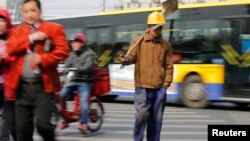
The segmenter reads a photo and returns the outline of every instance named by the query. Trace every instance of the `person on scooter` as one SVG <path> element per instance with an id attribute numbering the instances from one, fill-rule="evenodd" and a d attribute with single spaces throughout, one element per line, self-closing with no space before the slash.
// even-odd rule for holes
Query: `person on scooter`
<path id="1" fill-rule="evenodd" d="M 81 132 L 86 133 L 88 132 L 87 126 L 88 110 L 88 98 L 90 94 L 92 88 L 92 84 L 94 79 L 92 74 L 92 70 L 95 66 L 95 59 L 96 55 L 92 50 L 87 48 L 86 46 L 87 42 L 87 38 L 86 35 L 79 33 L 73 35 L 70 39 L 70 44 L 72 48 L 72 52 L 70 54 L 68 59 L 66 59 L 65 64 L 65 71 L 70 74 L 69 83 L 65 85 L 64 86 L 61 92 L 61 97 L 63 102 L 65 102 L 69 96 L 71 96 L 76 91 L 79 93 L 81 106 L 80 124 L 79 129 Z M 63 129 L 68 126 L 67 119 L 62 123 L 60 128 Z"/>

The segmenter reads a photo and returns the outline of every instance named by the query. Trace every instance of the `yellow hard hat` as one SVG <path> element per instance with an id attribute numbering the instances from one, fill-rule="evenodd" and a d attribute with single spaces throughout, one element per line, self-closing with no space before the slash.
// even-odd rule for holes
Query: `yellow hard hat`
<path id="1" fill-rule="evenodd" d="M 163 14 L 160 13 L 160 12 L 154 11 L 156 12 L 151 12 L 153 13 L 149 14 L 147 22 L 148 25 L 154 24 L 152 25 L 157 24 L 165 24 L 165 19 L 163 15 Z"/>

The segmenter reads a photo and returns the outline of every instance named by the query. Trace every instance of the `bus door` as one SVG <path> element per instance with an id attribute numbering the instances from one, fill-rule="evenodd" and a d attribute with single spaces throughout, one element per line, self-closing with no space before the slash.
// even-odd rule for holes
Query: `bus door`
<path id="1" fill-rule="evenodd" d="M 250 16 L 248 17 L 241 17 L 237 16 L 236 18 L 227 18 L 222 20 L 221 24 L 221 28 L 222 37 L 220 41 L 221 41 L 221 50 L 220 54 L 223 56 L 225 64 L 225 97 L 236 101 L 239 100 L 239 101 L 248 99 L 250 102 Z"/>
<path id="2" fill-rule="evenodd" d="M 92 49 L 97 55 L 97 63 L 98 67 L 107 67 L 108 64 L 111 60 L 112 59 L 113 41 L 112 42 L 113 37 L 112 32 L 113 34 L 112 27 L 110 26 L 103 26 L 99 27 L 90 27 L 86 28 L 85 33 L 87 35 L 88 39 L 88 47 Z"/>

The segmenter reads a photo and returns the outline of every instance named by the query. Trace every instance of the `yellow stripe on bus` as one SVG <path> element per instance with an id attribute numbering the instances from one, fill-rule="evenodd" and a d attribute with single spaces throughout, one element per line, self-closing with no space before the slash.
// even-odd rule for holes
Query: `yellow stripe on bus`
<path id="1" fill-rule="evenodd" d="M 239 5 L 241 5 L 250 4 L 250 0 L 229 0 L 231 1 L 216 2 L 201 3 L 193 4 L 180 5 L 178 6 L 180 9 L 195 8 L 209 7 L 224 6 Z"/>
<path id="2" fill-rule="evenodd" d="M 194 73 L 199 75 L 202 79 L 204 83 L 222 84 L 224 83 L 224 65 L 218 64 L 181 64 L 175 64 L 174 67 L 174 79 L 173 81 L 177 83 L 182 83 L 188 75 Z"/>
<path id="3" fill-rule="evenodd" d="M 224 6 L 239 5 L 243 5 L 250 4 L 250 0 L 230 0 L 232 1 L 215 2 L 202 3 L 190 4 L 183 4 L 185 5 L 179 4 L 178 7 L 180 9 L 187 9 L 196 8 L 209 7 Z M 140 8 L 134 9 L 122 10 L 118 10 L 102 12 L 101 11 L 100 15 L 110 15 L 121 14 L 134 13 L 152 11 L 161 11 L 162 9 L 162 7 L 151 7 L 149 8 Z"/>

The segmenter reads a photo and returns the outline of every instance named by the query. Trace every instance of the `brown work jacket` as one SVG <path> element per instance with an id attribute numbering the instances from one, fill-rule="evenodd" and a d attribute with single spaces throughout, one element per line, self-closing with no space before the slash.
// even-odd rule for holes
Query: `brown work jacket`
<path id="1" fill-rule="evenodd" d="M 128 59 L 133 61 L 135 64 L 135 71 L 134 75 L 135 81 L 135 86 L 137 87 L 152 88 L 152 89 L 159 88 L 163 86 L 165 87 L 169 87 L 172 82 L 173 76 L 173 70 L 172 49 L 170 43 L 165 41 L 161 38 L 156 39 L 152 39 L 148 33 L 145 33 L 143 39 L 133 51 L 128 55 Z M 139 39 L 141 35 L 136 37 L 132 40 L 132 41 L 129 48 L 131 48 Z"/>

